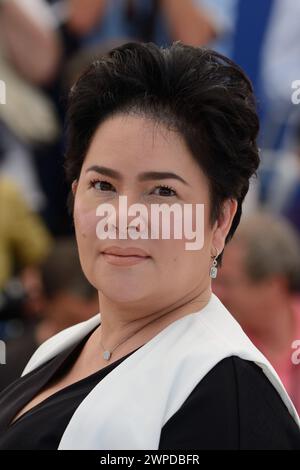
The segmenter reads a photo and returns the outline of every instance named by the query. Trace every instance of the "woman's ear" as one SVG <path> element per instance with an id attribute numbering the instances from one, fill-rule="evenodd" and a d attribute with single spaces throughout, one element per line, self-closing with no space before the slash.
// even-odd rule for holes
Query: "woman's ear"
<path id="1" fill-rule="evenodd" d="M 74 180 L 71 186 L 72 187 L 72 191 L 74 198 L 75 196 L 78 185 L 78 181 L 76 180 Z"/>
<path id="2" fill-rule="evenodd" d="M 225 245 L 225 241 L 231 227 L 233 219 L 236 213 L 238 204 L 236 199 L 228 199 L 224 201 L 221 212 L 215 225 L 216 226 L 214 230 L 212 242 L 213 247 L 218 250 L 218 253 L 221 253 L 223 250 Z"/>

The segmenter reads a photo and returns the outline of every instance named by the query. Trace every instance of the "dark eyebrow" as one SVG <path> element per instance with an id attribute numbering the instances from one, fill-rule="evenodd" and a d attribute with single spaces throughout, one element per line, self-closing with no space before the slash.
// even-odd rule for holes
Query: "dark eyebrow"
<path id="1" fill-rule="evenodd" d="M 138 181 L 148 181 L 152 180 L 171 179 L 175 179 L 185 184 L 185 185 L 189 185 L 182 177 L 172 172 L 165 172 L 152 171 L 148 172 L 145 172 L 138 175 Z M 86 170 L 86 172 L 93 171 L 101 174 L 107 176 L 120 180 L 122 180 L 122 174 L 117 171 L 103 166 L 93 165 Z"/>
<path id="2" fill-rule="evenodd" d="M 117 179 L 121 180 L 122 178 L 121 174 L 117 171 L 106 167 L 95 165 L 93 165 L 86 170 L 86 173 L 90 171 L 94 171 L 100 174 L 111 177 Z"/>
<path id="3" fill-rule="evenodd" d="M 185 185 L 189 185 L 182 177 L 172 172 L 162 172 L 153 171 L 149 172 L 141 173 L 138 178 L 139 181 L 160 180 L 161 179 L 175 179 L 185 184 Z"/>

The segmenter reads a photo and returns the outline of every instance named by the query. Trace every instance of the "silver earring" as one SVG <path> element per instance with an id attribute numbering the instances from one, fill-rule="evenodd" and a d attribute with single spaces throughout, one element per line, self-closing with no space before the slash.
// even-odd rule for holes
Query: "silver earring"
<path id="1" fill-rule="evenodd" d="M 214 279 L 217 277 L 218 270 L 217 264 L 217 258 L 219 254 L 217 249 L 216 248 L 216 253 L 217 253 L 213 258 L 214 260 L 212 265 L 210 269 L 210 276 L 213 280 Z"/>

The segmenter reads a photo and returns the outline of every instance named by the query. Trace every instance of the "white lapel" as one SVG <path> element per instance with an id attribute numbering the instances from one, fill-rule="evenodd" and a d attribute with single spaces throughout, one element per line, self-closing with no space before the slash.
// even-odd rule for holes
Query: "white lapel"
<path id="1" fill-rule="evenodd" d="M 35 352 L 27 364 L 22 374 L 22 376 L 30 372 L 34 369 L 38 367 L 69 347 L 83 339 L 88 333 L 100 323 L 101 317 L 99 313 L 88 320 L 77 324 L 62 331 L 52 337 L 43 343 Z"/>
<path id="2" fill-rule="evenodd" d="M 233 355 L 256 362 L 262 369 L 277 390 L 295 421 L 300 426 L 299 417 L 278 376 L 270 364 L 251 342 L 237 323 L 216 296 L 212 294 L 210 301 L 202 311 L 190 314 L 174 322 L 126 359 L 114 369 L 90 392 L 77 409 L 66 428 L 58 449 L 91 449 L 100 450 L 129 449 L 158 449 L 161 429 L 166 422 L 180 407 L 200 380 L 222 359 Z M 28 372 L 70 345 L 81 339 L 99 323 L 100 315 L 90 320 L 65 331 L 50 340 L 48 347 L 40 348 L 29 363 L 24 372 Z"/>

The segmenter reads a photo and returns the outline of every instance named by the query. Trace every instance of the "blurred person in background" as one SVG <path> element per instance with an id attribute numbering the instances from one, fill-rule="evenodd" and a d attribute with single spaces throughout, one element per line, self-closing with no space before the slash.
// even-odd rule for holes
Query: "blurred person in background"
<path id="1" fill-rule="evenodd" d="M 234 238 L 228 245 L 218 277 L 213 284 L 213 290 L 220 299 L 236 318 L 252 341 L 270 361 L 275 368 L 299 412 L 300 408 L 300 365 L 293 364 L 292 357 L 293 350 L 292 343 L 300 338 L 300 250 L 299 239 L 289 224 L 283 219 L 275 217 L 263 212 L 259 212 L 242 220 Z"/>
<path id="2" fill-rule="evenodd" d="M 300 119 L 296 127 L 293 138 L 289 148 L 284 147 L 275 151 L 263 150 L 262 166 L 263 173 L 269 175 L 269 180 L 265 197 L 264 207 L 266 211 L 276 214 L 282 215 L 290 221 L 296 229 L 300 236 Z"/>
<path id="3" fill-rule="evenodd" d="M 10 180 L 0 176 L 0 296 L 7 290 L 11 280 L 13 277 L 23 278 L 28 288 L 33 285 L 38 265 L 43 261 L 50 251 L 52 239 L 48 231 L 40 217 L 29 208 L 17 186 Z M 4 320 L 3 315 L 3 301 L 0 310 L 0 320 Z M 16 311 L 11 313 L 18 317 L 18 312 Z"/>
<path id="4" fill-rule="evenodd" d="M 300 30 L 299 26 L 300 10 L 300 2 L 296 0 L 273 0 L 273 5 L 261 51 L 260 64 L 260 79 L 261 87 L 260 106 L 262 110 L 261 129 L 260 137 L 262 150 L 262 164 L 260 170 L 262 185 L 262 191 L 260 197 L 265 206 L 275 213 L 281 212 L 283 203 L 295 181 L 294 175 L 295 161 L 292 154 L 296 129 L 300 119 L 299 93 L 300 67 Z"/>
<path id="5" fill-rule="evenodd" d="M 69 15 L 68 24 L 71 31 L 82 37 L 83 44 L 93 44 L 121 37 L 126 37 L 147 42 L 151 41 L 159 45 L 166 46 L 171 44 L 175 39 L 191 45 L 207 45 L 225 54 L 230 55 L 232 43 L 233 32 L 236 19 L 237 0 L 105 0 L 94 0 L 87 3 L 85 0 L 69 0 Z"/>
<path id="6" fill-rule="evenodd" d="M 269 149 L 274 149 L 284 147 L 288 147 L 291 136 L 295 130 L 295 124 L 299 119 L 300 114 L 299 105 L 292 102 L 292 96 L 295 90 L 292 86 L 294 81 L 300 81 L 300 30 L 299 26 L 300 10 L 300 2 L 296 0 L 274 0 L 272 11 L 263 46 L 261 58 L 261 70 L 265 101 L 265 105 L 267 109 L 267 113 L 262 123 L 262 145 Z"/>
<path id="7" fill-rule="evenodd" d="M 9 0 L 0 3 L 0 61 L 1 79 L 6 83 L 7 95 L 6 104 L 0 107 L 0 119 L 16 136 L 26 144 L 49 142 L 55 137 L 58 131 L 56 118 L 52 105 L 40 88 L 51 83 L 57 71 L 61 55 L 61 45 L 59 36 L 56 30 L 55 19 L 44 0 Z"/>
<path id="8" fill-rule="evenodd" d="M 41 180 L 35 157 L 40 155 L 42 149 L 50 145 L 59 138 L 61 131 L 55 107 L 45 91 L 46 87 L 50 86 L 57 72 L 61 57 L 61 40 L 57 30 L 55 17 L 45 0 L 12 0 L 0 2 L 0 78 L 6 83 L 6 103 L 0 107 L 0 130 L 1 152 L 0 172 L 4 175 L 11 177 L 18 186 L 31 209 L 40 213 L 46 210 L 49 202 L 45 191 L 44 184 Z M 51 165 L 55 167 L 55 161 L 58 155 L 54 153 L 51 157 Z M 48 180 L 54 175 L 54 171 L 48 171 Z"/>
<path id="9" fill-rule="evenodd" d="M 39 319 L 36 314 L 34 321 L 24 321 L 24 330 L 21 336 L 6 342 L 6 365 L 0 368 L 0 391 L 19 377 L 27 362 L 39 345 L 47 339 L 65 328 L 88 319 L 99 310 L 98 297 L 97 292 L 86 279 L 81 269 L 75 239 L 58 239 L 52 250 L 40 268 L 40 289 L 35 291 L 35 298 L 26 300 L 30 303 L 34 302 L 40 306 Z M 27 305 L 27 310 L 31 305 Z"/>
<path id="10" fill-rule="evenodd" d="M 295 140 L 294 151 L 291 156 L 291 159 L 293 159 L 294 164 L 291 169 L 294 170 L 294 177 L 292 181 L 290 179 L 288 198 L 286 198 L 284 206 L 282 210 L 283 215 L 289 220 L 297 231 L 300 238 L 300 122 L 299 120 L 295 136 Z"/>
<path id="11" fill-rule="evenodd" d="M 20 192 L 13 181 L 0 177 L 0 289 L 4 287 L 6 282 L 14 275 L 16 267 L 20 270 L 29 266 L 34 266 L 40 263 L 48 253 L 51 245 L 51 238 L 40 218 L 34 213 L 28 207 Z"/>
<path id="12" fill-rule="evenodd" d="M 55 34 L 56 23 L 55 18 L 48 6 L 46 0 L 2 0 L 0 3 L 0 25 L 1 49 L 8 60 L 12 63 L 19 74 L 29 82 L 39 85 L 49 83 L 54 76 L 57 68 L 60 57 L 60 44 L 59 37 Z"/>

